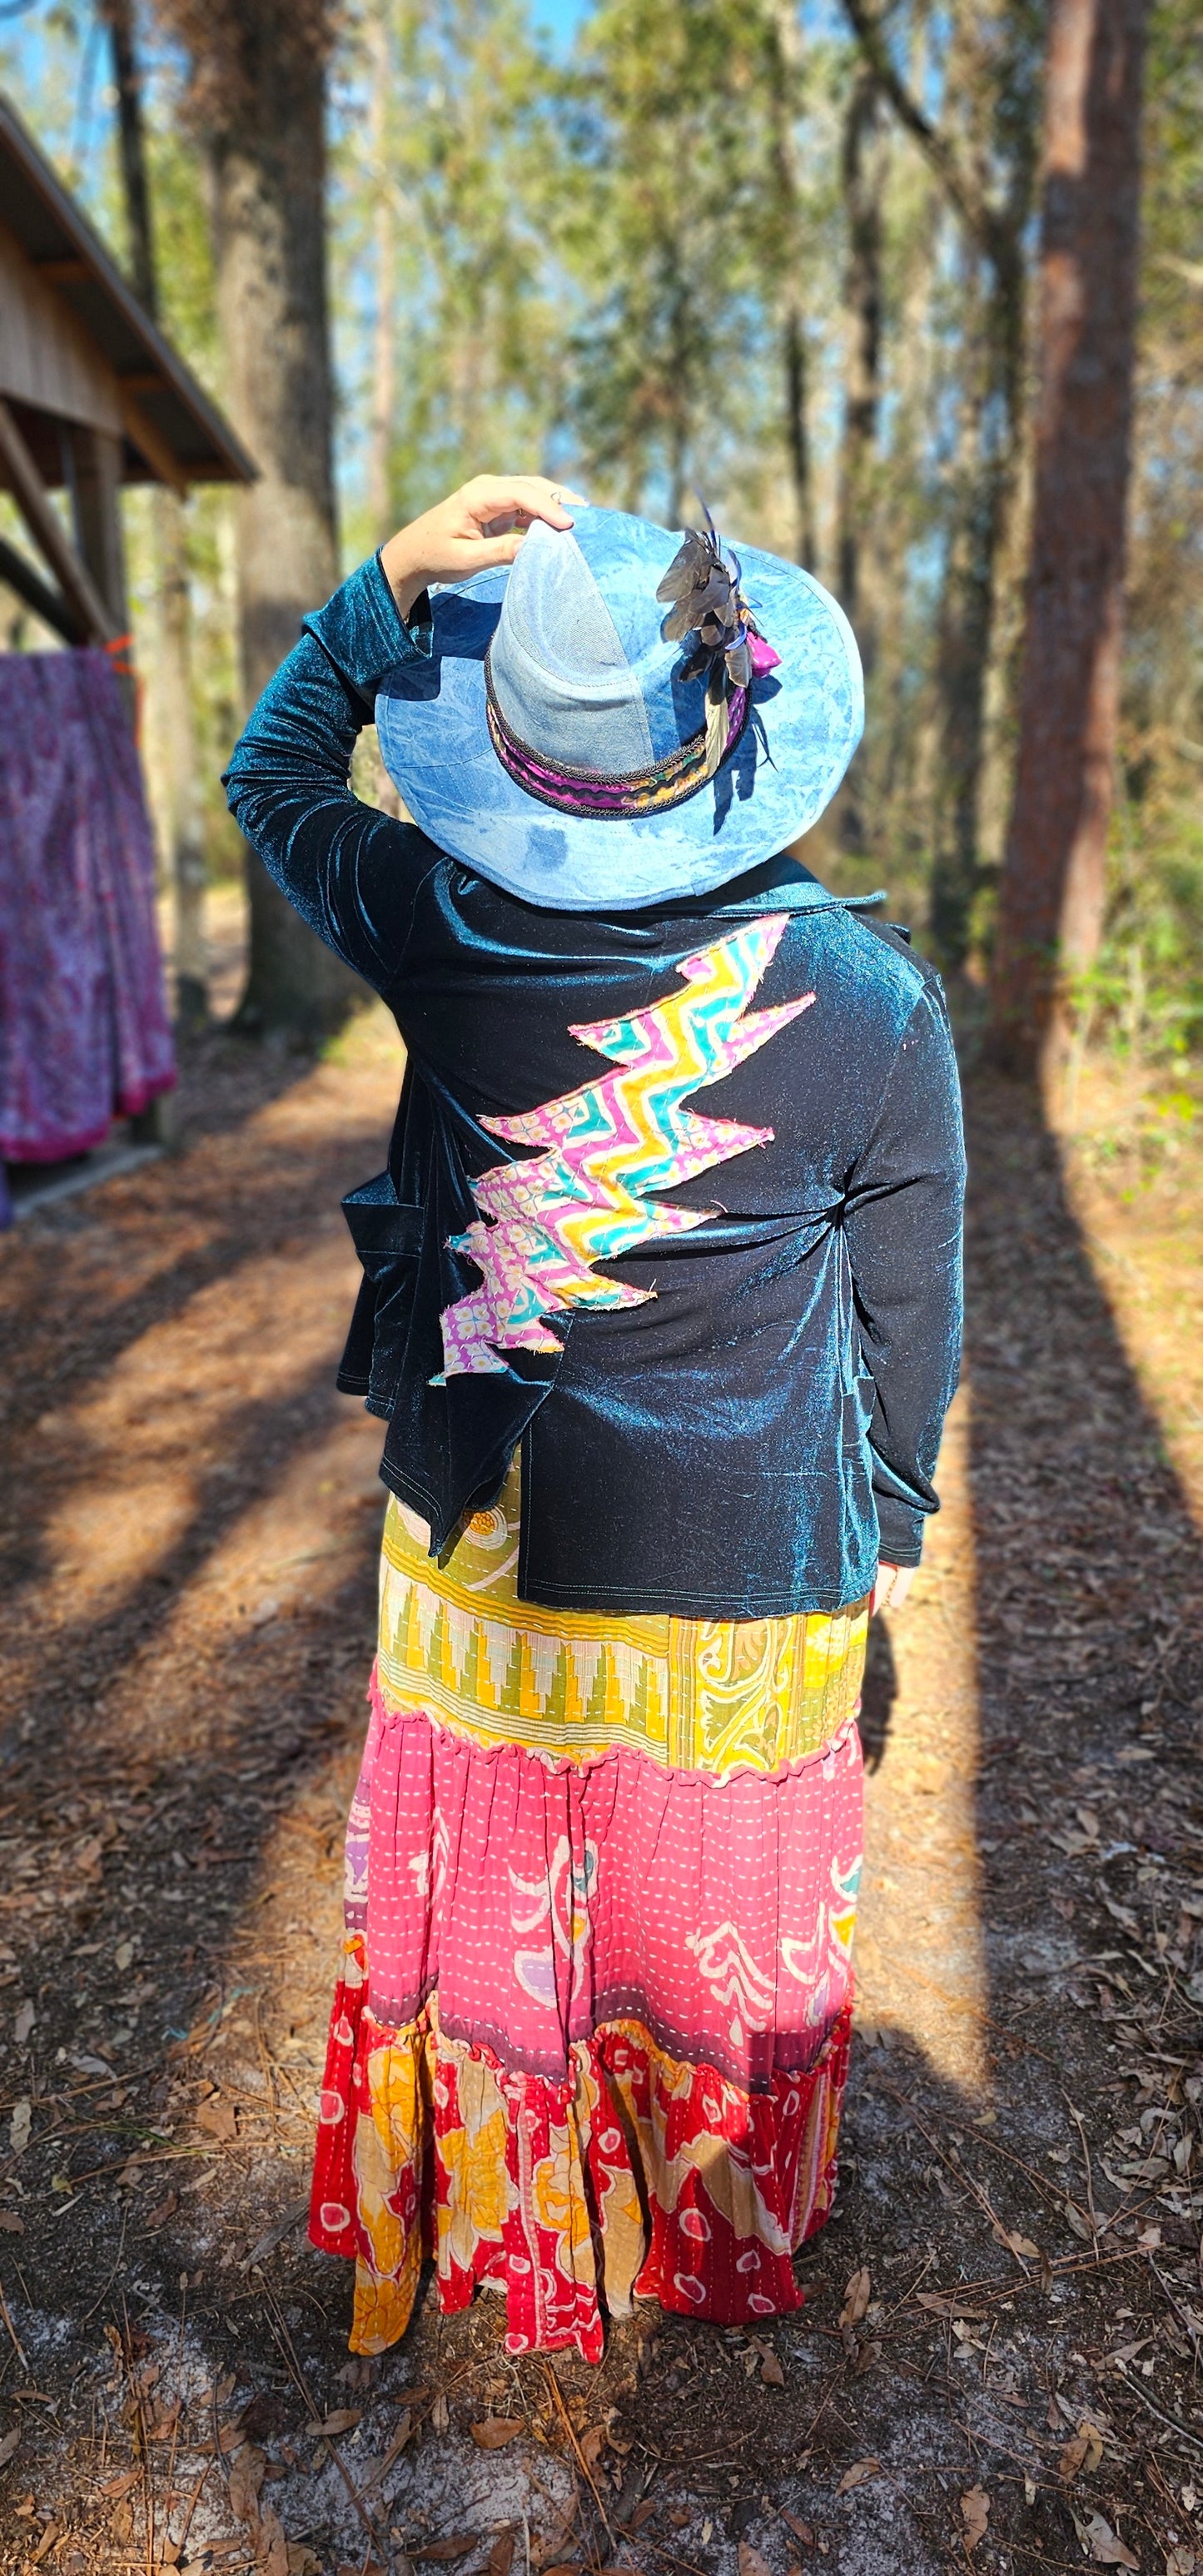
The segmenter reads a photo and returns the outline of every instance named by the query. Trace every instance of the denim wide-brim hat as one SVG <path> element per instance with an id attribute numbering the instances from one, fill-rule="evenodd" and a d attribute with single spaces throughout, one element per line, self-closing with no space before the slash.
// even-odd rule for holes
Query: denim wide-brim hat
<path id="1" fill-rule="evenodd" d="M 376 696 L 376 719 L 382 760 L 415 821 L 439 847 L 506 891 L 543 908 L 614 912 L 707 893 L 781 852 L 817 822 L 846 770 L 863 729 L 863 687 L 855 638 L 839 605 L 808 572 L 755 548 L 740 548 L 738 600 L 760 666 L 719 712 L 728 741 L 714 767 L 714 681 L 687 675 L 691 640 L 666 642 L 659 586 L 680 554 L 682 536 L 625 513 L 575 504 L 575 525 L 568 532 L 533 523 L 513 566 L 433 591 L 431 651 L 397 665 Z"/>

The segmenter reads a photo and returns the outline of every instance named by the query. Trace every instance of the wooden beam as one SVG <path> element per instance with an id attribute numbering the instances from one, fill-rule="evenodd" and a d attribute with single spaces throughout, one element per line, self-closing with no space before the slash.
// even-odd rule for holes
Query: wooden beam
<path id="1" fill-rule="evenodd" d="M 86 281 L 90 273 L 88 264 L 81 256 L 52 256 L 34 260 L 33 264 L 37 269 L 39 274 L 52 284 L 68 284 Z"/>
<path id="2" fill-rule="evenodd" d="M 59 593 L 51 588 L 22 554 L 5 539 L 0 536 L 0 577 L 36 615 L 68 644 L 74 646 L 88 641 L 87 630 Z"/>
<path id="3" fill-rule="evenodd" d="M 126 588 L 121 498 L 124 456 L 122 435 L 74 425 L 69 432 L 73 465 L 71 496 L 76 550 L 117 635 L 125 636 L 130 628 Z"/>
<path id="4" fill-rule="evenodd" d="M 118 380 L 122 389 L 135 395 L 172 390 L 169 381 L 162 370 L 135 369 L 127 371 L 118 371 Z"/>
<path id="5" fill-rule="evenodd" d="M 182 497 L 187 495 L 188 479 L 169 445 L 147 416 L 128 388 L 128 380 L 120 380 L 120 396 L 123 421 L 127 436 L 160 479 Z"/>
<path id="6" fill-rule="evenodd" d="M 81 558 L 67 536 L 8 403 L 0 397 L 0 463 L 31 535 L 55 574 L 69 606 L 76 611 L 87 634 L 103 645 L 122 632 L 113 620 Z"/>

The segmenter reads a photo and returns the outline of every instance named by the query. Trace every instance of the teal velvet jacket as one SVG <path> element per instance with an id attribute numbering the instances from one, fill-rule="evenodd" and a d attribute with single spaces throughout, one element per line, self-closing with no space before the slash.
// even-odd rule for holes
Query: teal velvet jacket
<path id="1" fill-rule="evenodd" d="M 495 1494 L 522 1444 L 521 1596 L 550 1606 L 734 1619 L 838 1608 L 869 1590 L 878 1559 L 917 1564 L 944 1415 L 959 1369 L 964 1162 L 956 1066 L 939 978 L 895 933 L 871 924 L 786 857 L 704 899 L 607 917 L 535 909 L 479 878 L 408 825 L 357 802 L 347 783 L 351 752 L 385 675 L 429 641 L 421 603 L 407 628 L 374 560 L 313 617 L 255 709 L 225 777 L 231 807 L 249 843 L 304 918 L 387 1002 L 405 1041 L 408 1062 L 387 1167 L 343 1202 L 365 1272 L 338 1382 L 387 1422 L 381 1477 L 431 1524 L 433 1551 Z"/>

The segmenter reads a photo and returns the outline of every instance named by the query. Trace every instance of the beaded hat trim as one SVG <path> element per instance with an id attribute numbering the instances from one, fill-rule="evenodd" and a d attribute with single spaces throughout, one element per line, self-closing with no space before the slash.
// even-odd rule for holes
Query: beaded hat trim
<path id="1" fill-rule="evenodd" d="M 485 663 L 487 721 L 494 752 L 517 785 L 540 802 L 576 816 L 597 819 L 628 819 L 677 806 L 698 792 L 741 738 L 747 722 L 751 701 L 749 688 L 734 689 L 724 707 L 726 723 L 716 728 L 712 720 L 665 758 L 636 772 L 608 774 L 564 764 L 551 764 L 516 735 L 508 725 L 497 702 L 488 654 Z"/>

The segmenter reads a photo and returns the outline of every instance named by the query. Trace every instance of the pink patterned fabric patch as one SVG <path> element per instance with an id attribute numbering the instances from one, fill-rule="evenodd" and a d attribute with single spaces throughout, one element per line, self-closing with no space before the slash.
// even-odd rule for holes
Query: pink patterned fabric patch
<path id="1" fill-rule="evenodd" d="M 102 1141 L 115 1114 L 136 1114 L 175 1082 L 174 1056 L 155 921 L 153 852 L 136 749 L 114 671 L 103 652 L 72 650 L 57 653 L 0 655 L 0 1153 L 12 1161 L 49 1161 L 80 1153 Z"/>
<path id="2" fill-rule="evenodd" d="M 767 1777 L 743 1770 L 724 1780 L 665 1768 L 623 1747 L 579 1771 L 553 1770 L 517 1745 L 481 1749 L 418 1711 L 388 1714 L 373 1687 L 373 1714 L 348 1832 L 347 1925 L 366 1930 L 375 2016 L 394 2026 L 410 2023 L 437 1986 L 442 2033 L 491 2045 L 503 2066 L 563 2081 L 572 2045 L 613 2019 L 638 2018 L 664 2049 L 710 2065 L 740 2085 L 763 2090 L 778 2073 L 812 2066 L 847 2002 L 861 1849 L 862 1773 L 859 1734 L 852 1720 L 818 1753 Z"/>

